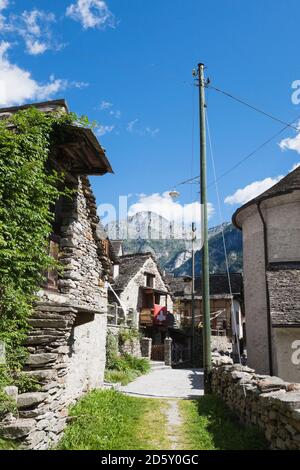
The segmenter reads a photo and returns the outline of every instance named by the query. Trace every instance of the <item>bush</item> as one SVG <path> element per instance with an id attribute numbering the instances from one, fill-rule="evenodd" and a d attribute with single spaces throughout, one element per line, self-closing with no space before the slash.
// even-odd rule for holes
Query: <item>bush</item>
<path id="1" fill-rule="evenodd" d="M 144 358 L 137 358 L 129 354 L 125 354 L 122 356 L 114 356 L 110 362 L 110 368 L 107 368 L 105 375 L 106 380 L 110 382 L 119 382 L 125 385 L 130 382 L 134 380 L 139 376 L 148 373 L 150 370 L 150 364 L 148 360 Z"/>
<path id="2" fill-rule="evenodd" d="M 118 356 L 119 352 L 118 351 L 118 341 L 117 337 L 110 332 L 108 332 L 106 342 L 106 368 L 109 369 L 113 369 L 115 361 Z"/>
<path id="3" fill-rule="evenodd" d="M 13 383 L 18 389 L 19 393 L 34 392 L 40 390 L 41 386 L 37 380 L 37 379 L 28 375 L 24 373 L 17 373 L 19 374 L 15 374 L 13 379 Z"/>
<path id="4" fill-rule="evenodd" d="M 136 379 L 140 374 L 136 372 L 132 371 L 127 371 L 111 370 L 107 370 L 105 373 L 105 379 L 107 382 L 114 383 L 119 383 L 124 386 Z"/>
<path id="5" fill-rule="evenodd" d="M 36 378 L 30 376 L 25 373 L 12 371 L 4 364 L 0 366 L 0 391 L 6 386 L 15 385 L 18 389 L 19 393 L 33 392 L 40 389 L 40 385 Z"/>
<path id="6" fill-rule="evenodd" d="M 136 370 L 143 374 L 144 374 L 150 371 L 150 365 L 149 361 L 145 358 L 139 358 L 132 356 L 128 354 L 124 354 L 124 359 L 126 363 L 130 369 Z"/>
<path id="7" fill-rule="evenodd" d="M 119 341 L 120 345 L 124 345 L 126 342 L 130 342 L 133 343 L 135 339 L 136 340 L 139 340 L 141 336 L 138 330 L 133 328 L 128 328 L 130 329 L 121 329 L 119 333 Z"/>
<path id="8" fill-rule="evenodd" d="M 4 418 L 8 413 L 16 413 L 17 409 L 16 402 L 10 397 L 2 390 L 0 390 L 0 420 Z"/>

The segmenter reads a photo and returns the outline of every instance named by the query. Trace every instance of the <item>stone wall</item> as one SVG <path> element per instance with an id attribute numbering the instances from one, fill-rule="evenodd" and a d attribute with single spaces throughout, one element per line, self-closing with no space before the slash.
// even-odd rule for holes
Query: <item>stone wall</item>
<path id="1" fill-rule="evenodd" d="M 213 357 L 212 388 L 214 393 L 222 398 L 229 408 L 235 412 L 242 422 L 246 425 L 254 425 L 259 427 L 263 432 L 272 449 L 279 449 L 300 450 L 300 384 L 288 383 L 277 377 L 256 374 L 254 370 L 248 367 L 237 364 L 233 365 L 232 360 L 228 357 L 219 355 L 214 352 Z"/>
<path id="2" fill-rule="evenodd" d="M 108 329 L 109 333 L 113 334 L 117 339 L 118 343 L 119 352 L 121 355 L 126 353 L 138 358 L 142 357 L 141 356 L 141 346 L 140 339 L 138 338 L 132 338 L 124 342 L 120 341 L 119 335 L 122 330 L 129 330 L 130 332 L 130 328 L 128 326 L 127 328 L 114 326 L 115 327 L 109 326 L 108 325 Z"/>
<path id="3" fill-rule="evenodd" d="M 13 394 L 17 400 L 18 412 L 17 416 L 8 415 L 0 425 L 0 435 L 6 438 L 15 439 L 26 448 L 35 449 L 47 449 L 57 443 L 67 422 L 68 406 L 73 403 L 84 393 L 102 385 L 104 377 L 107 322 L 107 291 L 104 282 L 109 271 L 109 261 L 105 259 L 102 242 L 97 236 L 97 224 L 99 220 L 97 216 L 95 200 L 87 178 L 79 178 L 73 199 L 63 201 L 60 213 L 60 258 L 65 268 L 58 283 L 59 291 L 42 290 L 30 321 L 31 330 L 26 342 L 29 354 L 24 373 L 36 378 L 40 384 L 40 391 L 32 393 Z"/>

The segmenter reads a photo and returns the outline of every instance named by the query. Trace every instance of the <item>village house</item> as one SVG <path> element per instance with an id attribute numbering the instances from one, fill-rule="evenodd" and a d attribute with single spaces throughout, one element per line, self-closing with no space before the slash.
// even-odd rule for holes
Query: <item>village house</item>
<path id="1" fill-rule="evenodd" d="M 106 282 L 110 277 L 112 267 L 108 251 L 107 240 L 103 239 L 102 232 L 100 228 L 95 199 L 87 175 L 102 175 L 113 172 L 103 149 L 90 129 L 71 125 L 63 127 L 61 144 L 58 142 L 49 157 L 49 165 L 64 172 L 66 184 L 73 190 L 72 197 L 62 197 L 56 202 L 53 230 L 50 242 L 50 253 L 62 263 L 64 270 L 59 276 L 57 272 L 49 270 L 47 284 L 40 290 L 34 312 L 29 321 L 31 328 L 26 343 L 29 354 L 24 372 L 34 377 L 42 384 L 39 392 L 19 394 L 17 398 L 19 418 L 1 423 L 0 430 L 3 437 L 21 439 L 27 447 L 37 449 L 46 449 L 56 443 L 66 423 L 68 405 L 73 402 L 84 393 L 102 385 L 104 376 L 107 323 L 107 289 Z M 64 99 L 31 105 L 46 113 L 57 111 L 68 112 L 68 107 Z M 27 106 L 0 109 L 0 117 L 6 117 Z"/>
<path id="2" fill-rule="evenodd" d="M 118 318 L 113 314 L 115 324 L 127 322 L 123 319 L 124 309 L 130 320 L 130 326 L 140 330 L 144 336 L 152 339 L 152 359 L 164 360 L 164 341 L 168 334 L 169 330 L 174 324 L 174 318 L 172 314 L 173 308 L 173 304 L 169 289 L 164 276 L 154 256 L 150 253 L 141 253 L 126 255 L 122 255 L 122 249 L 120 245 L 113 241 L 112 243 L 119 256 L 119 261 L 118 274 L 115 278 L 112 285 L 113 290 L 109 291 L 109 303 L 112 308 L 112 312 L 118 311 Z"/>
<path id="3" fill-rule="evenodd" d="M 244 281 L 245 287 L 245 302 L 247 329 L 247 346 L 249 366 L 264 374 L 277 375 L 287 381 L 300 382 L 300 362 L 299 358 L 300 332 L 300 166 L 272 187 L 237 210 L 233 217 L 233 223 L 243 232 Z"/>
<path id="4" fill-rule="evenodd" d="M 230 273 L 231 292 L 229 286 L 228 277 L 226 273 L 222 274 L 210 274 L 210 301 L 211 321 L 212 347 L 225 352 L 232 352 L 232 344 L 238 336 L 240 348 L 241 353 L 245 345 L 245 321 L 243 303 L 243 278 L 241 273 Z M 178 321 L 182 329 L 189 329 L 192 325 L 192 278 L 188 276 L 178 277 L 174 277 L 170 276 L 168 279 L 171 291 L 174 297 L 174 315 L 178 317 Z M 194 296 L 194 305 L 195 327 L 200 329 L 203 325 L 202 318 L 202 283 L 200 277 L 196 277 L 195 281 Z M 233 321 L 232 314 L 233 310 L 235 316 Z M 237 348 L 235 352 L 239 352 Z"/>

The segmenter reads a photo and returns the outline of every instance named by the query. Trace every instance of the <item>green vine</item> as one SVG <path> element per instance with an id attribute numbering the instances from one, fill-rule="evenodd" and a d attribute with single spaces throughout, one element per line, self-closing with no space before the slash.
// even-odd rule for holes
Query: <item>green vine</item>
<path id="1" fill-rule="evenodd" d="M 48 243 L 54 215 L 51 209 L 60 195 L 68 193 L 66 189 L 60 189 L 63 184 L 63 175 L 49 168 L 48 157 L 54 145 L 60 139 L 62 126 L 72 124 L 87 125 L 87 118 L 79 119 L 75 114 L 57 113 L 46 114 L 33 108 L 18 112 L 7 119 L 0 121 L 0 340 L 4 340 L 6 347 L 6 363 L 12 374 L 21 369 L 26 353 L 22 345 L 28 332 L 28 319 L 31 314 L 35 295 L 44 281 L 44 273 L 55 263 L 48 254 Z"/>

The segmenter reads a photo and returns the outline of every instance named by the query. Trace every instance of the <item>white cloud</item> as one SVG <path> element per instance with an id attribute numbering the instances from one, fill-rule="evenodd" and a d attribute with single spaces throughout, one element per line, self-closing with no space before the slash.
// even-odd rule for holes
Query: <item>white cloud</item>
<path id="1" fill-rule="evenodd" d="M 149 126 L 145 128 L 145 133 L 153 137 L 157 135 L 159 133 L 160 129 L 158 128 L 153 129 Z"/>
<path id="2" fill-rule="evenodd" d="M 9 4 L 8 0 L 0 0 L 0 27 L 2 31 L 4 28 L 5 22 L 5 18 L 3 14 L 2 15 L 2 11 L 6 9 L 7 8 Z"/>
<path id="3" fill-rule="evenodd" d="M 264 179 L 260 181 L 256 181 L 248 185 L 243 188 L 239 189 L 233 194 L 225 198 L 225 203 L 231 205 L 239 204 L 240 205 L 244 204 L 262 193 L 280 181 L 284 176 L 279 176 L 274 178 L 269 177 Z"/>
<path id="4" fill-rule="evenodd" d="M 295 137 L 287 138 L 283 139 L 279 144 L 279 146 L 283 151 L 288 150 L 293 150 L 300 154 L 300 133 L 298 133 Z"/>
<path id="5" fill-rule="evenodd" d="M 129 207 L 128 213 L 129 217 L 139 212 L 150 211 L 170 221 L 186 225 L 196 222 L 200 223 L 201 213 L 201 205 L 199 201 L 184 205 L 179 202 L 172 199 L 168 191 L 163 193 L 155 193 L 150 195 L 140 194 L 138 201 Z M 208 214 L 210 218 L 213 215 L 214 211 L 213 205 L 209 202 L 208 209 Z"/>
<path id="6" fill-rule="evenodd" d="M 27 52 L 32 55 L 36 55 L 41 54 L 50 49 L 56 49 L 60 47 L 55 44 L 51 30 L 50 25 L 56 21 L 54 13 L 49 13 L 35 9 L 31 11 L 24 11 L 20 17 L 15 19 L 15 30 L 25 41 Z"/>
<path id="7" fill-rule="evenodd" d="M 290 171 L 291 173 L 293 171 L 299 167 L 300 167 L 300 162 L 296 163 L 292 166 L 292 167 Z"/>
<path id="8" fill-rule="evenodd" d="M 137 119 L 130 121 L 127 125 L 127 130 L 129 133 L 133 133 L 142 136 L 150 135 L 148 136 L 154 137 L 160 132 L 160 128 L 154 128 L 154 129 L 148 126 L 144 127 L 138 127 L 137 124 L 139 123 L 139 119 Z"/>
<path id="9" fill-rule="evenodd" d="M 112 132 L 114 130 L 115 126 L 114 125 L 108 126 L 110 125 L 98 125 L 96 129 L 96 134 L 100 137 Z"/>
<path id="10" fill-rule="evenodd" d="M 38 40 L 27 39 L 26 42 L 27 50 L 29 54 L 34 55 L 38 55 L 44 53 L 48 48 L 47 44 L 45 43 L 43 43 Z"/>
<path id="11" fill-rule="evenodd" d="M 0 11 L 1 11 L 7 8 L 9 4 L 9 1 L 7 0 L 0 0 Z"/>
<path id="12" fill-rule="evenodd" d="M 121 115 L 121 111 L 119 110 L 110 110 L 109 114 L 117 119 L 120 119 Z"/>
<path id="13" fill-rule="evenodd" d="M 105 110 L 109 109 L 113 107 L 113 104 L 107 101 L 105 101 L 103 100 L 100 105 L 100 110 Z"/>
<path id="14" fill-rule="evenodd" d="M 106 26 L 113 27 L 115 26 L 115 17 L 110 11 L 105 0 L 77 0 L 77 2 L 69 6 L 66 11 L 66 15 L 75 20 L 80 22 L 84 29 L 93 28 L 97 27 L 105 30 Z"/>
<path id="15" fill-rule="evenodd" d="M 21 15 L 11 14 L 6 18 L 2 15 L 0 15 L 0 20 L 2 33 L 9 35 L 19 36 L 24 40 L 26 48 L 26 52 L 32 55 L 39 55 L 50 49 L 58 50 L 62 48 L 63 44 L 59 44 L 53 36 L 51 29 L 51 25 L 56 22 L 55 14 L 36 9 L 30 11 L 24 10 Z"/>
<path id="16" fill-rule="evenodd" d="M 0 43 L 0 105 L 2 106 L 19 105 L 27 101 L 48 99 L 59 91 L 71 85 L 66 80 L 58 79 L 51 77 L 48 83 L 44 84 L 39 83 L 33 79 L 30 72 L 21 68 L 17 65 L 10 62 L 7 53 L 10 46 L 10 43 L 4 41 Z"/>
<path id="17" fill-rule="evenodd" d="M 135 126 L 139 120 L 137 119 L 134 120 L 129 122 L 127 126 L 127 131 L 131 133 L 134 131 Z"/>

